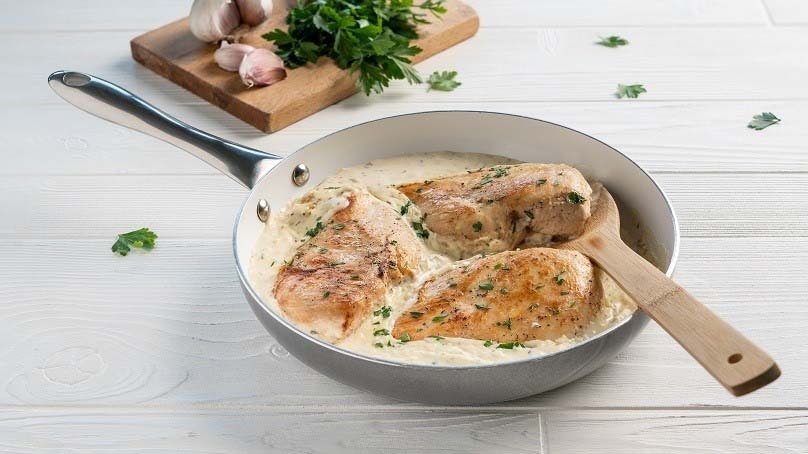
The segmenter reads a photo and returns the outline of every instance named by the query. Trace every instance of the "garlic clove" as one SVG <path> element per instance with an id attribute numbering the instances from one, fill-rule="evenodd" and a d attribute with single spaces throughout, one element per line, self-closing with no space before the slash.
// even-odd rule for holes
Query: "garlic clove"
<path id="1" fill-rule="evenodd" d="M 239 74 L 244 84 L 249 87 L 270 85 L 285 79 L 287 74 L 281 58 L 269 50 L 259 48 L 248 53 L 243 59 L 239 68 Z"/>
<path id="2" fill-rule="evenodd" d="M 251 26 L 257 25 L 265 21 L 270 15 L 273 9 L 273 0 L 235 0 L 243 22 Z"/>
<path id="3" fill-rule="evenodd" d="M 215 42 L 224 38 L 240 24 L 241 20 L 238 8 L 233 0 L 195 0 L 192 6 L 190 14 L 190 27 L 192 34 L 202 41 L 209 42 Z"/>
<path id="4" fill-rule="evenodd" d="M 214 58 L 219 67 L 227 71 L 236 72 L 238 71 L 242 61 L 246 55 L 254 50 L 254 47 L 244 44 L 234 43 L 236 44 L 231 44 L 223 40 L 220 48 L 215 51 Z"/>

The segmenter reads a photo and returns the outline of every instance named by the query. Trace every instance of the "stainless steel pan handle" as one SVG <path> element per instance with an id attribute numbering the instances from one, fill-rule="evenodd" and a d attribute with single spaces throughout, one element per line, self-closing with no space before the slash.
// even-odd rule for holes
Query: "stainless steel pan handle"
<path id="1" fill-rule="evenodd" d="M 56 71 L 48 77 L 48 82 L 52 89 L 63 98 L 77 107 L 101 118 L 138 131 L 162 140 L 184 150 L 201 159 L 248 188 L 252 188 L 259 179 L 276 164 L 281 157 L 237 144 L 210 134 L 195 128 L 174 118 L 128 91 L 107 81 L 84 73 L 68 71 Z"/>

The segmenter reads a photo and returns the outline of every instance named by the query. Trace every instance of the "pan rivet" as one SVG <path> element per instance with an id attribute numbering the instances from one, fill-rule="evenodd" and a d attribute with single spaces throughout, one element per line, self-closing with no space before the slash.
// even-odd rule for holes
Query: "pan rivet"
<path id="1" fill-rule="evenodd" d="M 270 212 L 270 207 L 268 203 L 265 199 L 259 199 L 257 206 L 257 216 L 261 222 L 265 222 L 268 220 Z"/>
<path id="2" fill-rule="evenodd" d="M 310 174 L 308 167 L 304 164 L 299 164 L 293 169 L 292 179 L 295 185 L 299 186 L 303 186 L 308 182 Z"/>

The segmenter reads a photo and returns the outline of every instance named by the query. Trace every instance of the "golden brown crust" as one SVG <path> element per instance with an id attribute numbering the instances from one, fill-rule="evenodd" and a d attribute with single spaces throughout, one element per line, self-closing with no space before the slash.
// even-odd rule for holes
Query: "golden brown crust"
<path id="1" fill-rule="evenodd" d="M 321 337 L 332 342 L 338 341 L 348 335 L 372 312 L 373 306 L 382 301 L 387 287 L 412 277 L 422 255 L 418 239 L 406 223 L 390 206 L 367 194 L 357 193 L 349 195 L 349 204 L 324 224 L 319 232 L 299 248 L 291 263 L 280 268 L 274 290 L 275 296 L 284 312 L 291 321 L 307 326 Z"/>
<path id="2" fill-rule="evenodd" d="M 431 278 L 421 287 L 416 303 L 397 319 L 392 335 L 398 339 L 406 334 L 414 341 L 430 336 L 457 337 L 505 342 L 553 339 L 581 334 L 600 308 L 603 297 L 602 287 L 589 260 L 578 252 L 545 248 L 532 248 L 524 250 L 505 252 L 477 259 L 470 259 L 467 263 Z"/>
<path id="3" fill-rule="evenodd" d="M 411 200 L 425 216 L 426 226 L 438 236 L 433 244 L 455 258 L 469 257 L 482 252 L 492 253 L 515 249 L 529 235 L 541 234 L 550 237 L 567 238 L 579 235 L 590 213 L 591 187 L 577 169 L 563 164 L 520 164 L 496 166 L 436 180 L 402 185 L 398 189 Z"/>

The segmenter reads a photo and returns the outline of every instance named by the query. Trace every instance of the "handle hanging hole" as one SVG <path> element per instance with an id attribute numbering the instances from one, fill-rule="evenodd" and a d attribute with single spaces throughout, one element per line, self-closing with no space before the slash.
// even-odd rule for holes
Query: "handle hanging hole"
<path id="1" fill-rule="evenodd" d="M 727 358 L 729 364 L 733 364 L 737 363 L 742 360 L 743 356 L 740 353 L 736 353 L 731 355 Z"/>

